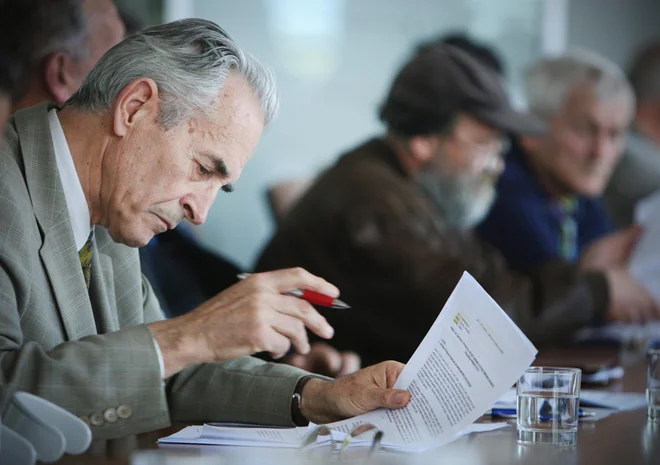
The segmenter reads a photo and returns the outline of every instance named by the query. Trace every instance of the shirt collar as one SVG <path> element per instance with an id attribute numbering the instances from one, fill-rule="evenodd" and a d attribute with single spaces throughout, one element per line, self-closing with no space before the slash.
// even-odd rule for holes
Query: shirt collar
<path id="1" fill-rule="evenodd" d="M 70 218 L 76 246 L 78 252 L 82 249 L 89 237 L 91 230 L 91 221 L 89 209 L 83 189 L 79 179 L 65 135 L 57 114 L 57 109 L 50 110 L 48 115 L 56 162 L 60 177 Z"/>

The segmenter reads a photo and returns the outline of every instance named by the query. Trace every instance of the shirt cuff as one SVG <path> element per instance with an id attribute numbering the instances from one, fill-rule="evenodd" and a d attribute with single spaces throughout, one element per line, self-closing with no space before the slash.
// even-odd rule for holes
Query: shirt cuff
<path id="1" fill-rule="evenodd" d="M 154 345 L 156 353 L 157 353 L 160 370 L 161 378 L 164 379 L 165 377 L 165 372 L 164 361 L 162 353 L 158 343 L 152 334 L 152 338 Z"/>

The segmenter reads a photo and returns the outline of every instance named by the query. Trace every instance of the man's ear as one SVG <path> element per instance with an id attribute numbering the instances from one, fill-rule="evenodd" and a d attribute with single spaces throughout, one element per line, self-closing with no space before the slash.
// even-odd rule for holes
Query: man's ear
<path id="1" fill-rule="evenodd" d="M 414 161 L 421 165 L 425 164 L 435 157 L 442 139 L 437 136 L 413 136 L 408 142 L 409 151 Z"/>
<path id="2" fill-rule="evenodd" d="M 73 59 L 65 52 L 56 52 L 47 56 L 43 62 L 43 75 L 45 88 L 51 100 L 59 106 L 63 105 L 75 92 L 79 86 L 79 82 L 76 78 L 76 65 Z"/>
<path id="3" fill-rule="evenodd" d="M 152 118 L 153 120 L 157 119 L 159 112 L 159 94 L 157 84 L 150 78 L 142 77 L 134 80 L 124 87 L 115 100 L 113 108 L 113 130 L 116 136 L 124 137 L 140 120 Z"/>

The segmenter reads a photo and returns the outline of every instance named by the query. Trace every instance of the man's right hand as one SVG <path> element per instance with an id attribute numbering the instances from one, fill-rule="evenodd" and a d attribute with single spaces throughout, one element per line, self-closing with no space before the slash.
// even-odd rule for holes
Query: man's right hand
<path id="1" fill-rule="evenodd" d="M 610 303 L 607 315 L 608 320 L 624 322 L 639 323 L 660 319 L 660 307 L 643 287 L 624 269 L 612 269 L 605 272 L 609 287 Z"/>
<path id="2" fill-rule="evenodd" d="M 615 268 L 626 268 L 631 254 L 642 232 L 641 226 L 634 225 L 626 229 L 609 234 L 591 243 L 581 255 L 579 263 L 580 268 L 584 271 L 603 271 Z"/>
<path id="3" fill-rule="evenodd" d="M 153 323 L 148 326 L 163 355 L 166 378 L 175 374 L 187 366 L 202 363 L 227 361 L 259 352 L 269 352 L 275 359 L 284 356 L 293 344 L 298 352 L 306 354 L 310 349 L 306 331 L 306 327 L 319 336 L 328 339 L 333 336 L 333 329 L 324 318 L 307 302 L 299 298 L 282 295 L 283 292 L 301 288 L 315 291 L 334 297 L 339 295 L 338 288 L 300 268 L 294 268 L 253 275 L 220 293 L 191 312 L 176 318 Z"/>

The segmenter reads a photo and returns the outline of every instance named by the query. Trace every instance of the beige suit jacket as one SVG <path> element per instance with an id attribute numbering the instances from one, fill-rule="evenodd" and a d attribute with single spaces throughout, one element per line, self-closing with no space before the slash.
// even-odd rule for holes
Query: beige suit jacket
<path id="1" fill-rule="evenodd" d="M 221 364 L 209 364 L 190 367 L 164 382 L 161 377 L 153 339 L 145 324 L 162 319 L 158 303 L 147 280 L 141 274 L 137 250 L 113 242 L 104 228 L 97 226 L 90 291 L 86 290 L 54 153 L 47 115 L 51 106 L 43 104 L 20 112 L 9 122 L 0 156 L 0 384 L 10 391 L 21 390 L 30 392 L 56 403 L 78 416 L 91 420 L 94 439 L 110 439 L 166 427 L 173 421 L 233 421 L 291 425 L 290 402 L 296 383 L 307 373 L 288 366 L 265 363 L 248 357 Z"/>

